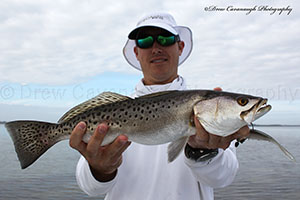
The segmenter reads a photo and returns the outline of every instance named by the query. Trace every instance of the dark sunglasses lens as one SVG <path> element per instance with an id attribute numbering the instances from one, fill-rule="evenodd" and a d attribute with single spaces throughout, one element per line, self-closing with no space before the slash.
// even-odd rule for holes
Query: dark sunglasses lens
<path id="1" fill-rule="evenodd" d="M 176 42 L 175 40 L 175 36 L 163 36 L 159 35 L 157 39 L 158 43 L 163 46 L 168 46 L 172 45 Z"/>
<path id="2" fill-rule="evenodd" d="M 137 39 L 137 43 L 138 47 L 143 48 L 148 48 L 152 46 L 154 42 L 154 40 L 152 36 L 148 36 L 148 37 L 140 39 Z"/>

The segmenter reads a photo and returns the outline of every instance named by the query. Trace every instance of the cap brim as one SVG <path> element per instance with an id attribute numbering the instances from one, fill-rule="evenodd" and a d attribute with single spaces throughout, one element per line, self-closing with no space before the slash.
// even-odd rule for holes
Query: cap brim
<path id="1" fill-rule="evenodd" d="M 154 27 L 161 28 L 168 31 L 169 32 L 175 35 L 178 35 L 178 32 L 171 26 L 167 24 L 163 23 L 153 23 L 149 24 L 144 24 L 135 28 L 133 31 L 132 30 L 128 36 L 129 39 L 136 39 L 137 34 L 138 32 L 141 28 L 150 27 Z"/>

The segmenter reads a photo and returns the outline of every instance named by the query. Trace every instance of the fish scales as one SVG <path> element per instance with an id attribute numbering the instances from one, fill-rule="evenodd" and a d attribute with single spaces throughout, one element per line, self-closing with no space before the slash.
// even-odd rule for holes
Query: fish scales
<path id="1" fill-rule="evenodd" d="M 188 101 L 195 101 L 196 98 L 190 98 L 190 96 L 196 95 L 192 93 L 180 96 L 172 93 L 172 95 L 168 94 L 146 98 L 129 99 L 111 104 L 104 105 L 96 108 L 92 108 L 84 113 L 79 114 L 73 118 L 66 122 L 60 125 L 70 127 L 62 133 L 65 135 L 69 135 L 73 129 L 80 121 L 84 121 L 87 125 L 87 133 L 84 140 L 87 142 L 99 123 L 105 122 L 110 127 L 106 137 L 104 138 L 103 145 L 105 145 L 113 141 L 120 133 L 128 135 L 129 140 L 145 144 L 160 144 L 165 143 L 170 140 L 171 134 L 175 130 L 189 131 L 189 121 L 192 113 L 192 109 Z M 159 130 L 165 134 L 157 134 Z M 184 135 L 178 135 L 176 139 L 183 136 Z"/>

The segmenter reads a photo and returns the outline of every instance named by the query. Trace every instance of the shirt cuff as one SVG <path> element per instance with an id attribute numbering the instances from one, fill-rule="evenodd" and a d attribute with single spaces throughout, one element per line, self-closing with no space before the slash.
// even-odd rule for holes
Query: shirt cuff
<path id="1" fill-rule="evenodd" d="M 78 163 L 76 173 L 77 171 L 76 176 L 79 187 L 86 193 L 90 196 L 94 196 L 106 194 L 115 184 L 117 180 L 118 174 L 116 176 L 113 180 L 106 182 L 100 182 L 94 178 L 94 177 L 91 172 L 88 162 L 86 161 L 84 157 L 81 157 Z"/>

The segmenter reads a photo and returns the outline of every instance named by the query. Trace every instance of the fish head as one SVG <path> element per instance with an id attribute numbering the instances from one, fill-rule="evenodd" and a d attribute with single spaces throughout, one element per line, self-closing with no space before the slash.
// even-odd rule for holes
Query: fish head
<path id="1" fill-rule="evenodd" d="M 271 106 L 267 104 L 267 99 L 262 98 L 248 95 L 239 94 L 222 92 L 216 92 L 215 94 L 201 100 L 197 102 L 194 106 L 194 113 L 201 124 L 206 131 L 213 134 L 221 136 L 226 136 L 230 135 L 234 133 L 242 127 L 249 124 L 262 116 L 271 110 Z"/>

